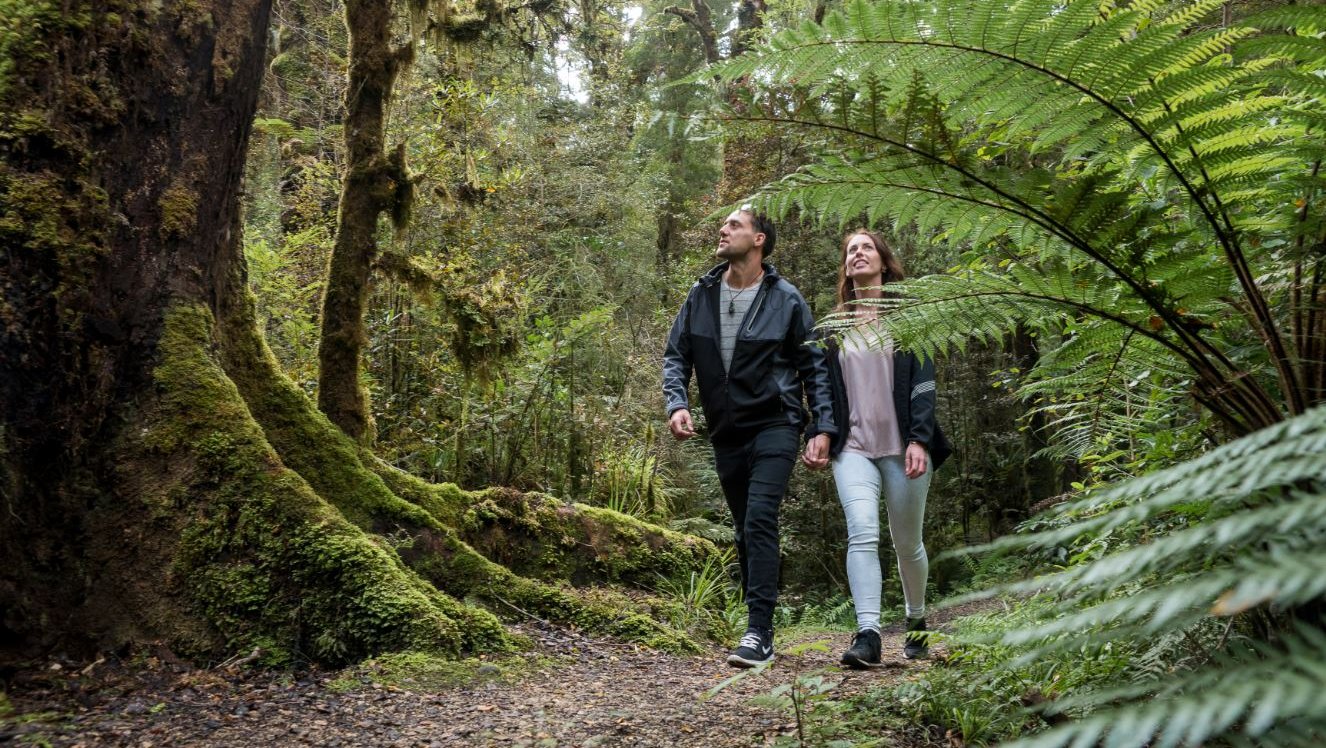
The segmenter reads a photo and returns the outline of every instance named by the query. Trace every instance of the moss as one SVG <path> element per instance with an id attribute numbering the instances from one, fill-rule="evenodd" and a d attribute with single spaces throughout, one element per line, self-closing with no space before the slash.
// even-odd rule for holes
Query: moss
<path id="1" fill-rule="evenodd" d="M 161 215 L 160 233 L 162 239 L 181 238 L 186 237 L 195 229 L 198 209 L 198 197 L 195 191 L 176 183 L 165 190 L 157 202 Z"/>
<path id="2" fill-rule="evenodd" d="M 427 577 L 445 580 L 448 590 L 459 597 L 474 597 L 490 601 L 498 613 L 507 619 L 522 620 L 532 617 L 551 620 L 641 643 L 652 647 L 678 652 L 698 652 L 698 646 L 685 633 L 669 628 L 640 611 L 641 606 L 624 594 L 605 588 L 580 589 L 524 577 L 482 555 L 450 532 L 444 540 L 419 558 L 413 566 Z"/>
<path id="3" fill-rule="evenodd" d="M 447 597 L 406 569 L 395 554 L 374 541 L 319 498 L 301 477 L 283 466 L 207 345 L 212 326 L 210 314 L 198 307 L 179 307 L 168 314 L 160 347 L 161 362 L 155 373 L 161 404 L 140 436 L 142 447 L 150 453 L 190 465 L 183 478 L 194 503 L 186 511 L 173 573 L 182 591 L 217 634 L 225 651 L 248 651 L 255 647 L 326 662 L 345 662 L 383 651 L 409 648 L 455 655 L 471 649 L 510 649 L 511 643 L 494 617 Z"/>
<path id="4" fill-rule="evenodd" d="M 370 463 L 394 490 L 457 528 L 451 551 L 410 562 L 428 578 L 447 580 L 456 595 L 476 595 L 493 601 L 500 615 L 520 617 L 524 613 L 569 622 L 579 626 L 678 651 L 692 651 L 695 645 L 678 632 L 660 626 L 654 619 L 677 620 L 683 618 L 677 605 L 657 598 L 630 597 L 604 588 L 570 588 L 563 583 L 630 583 L 650 589 L 661 577 L 684 577 L 721 553 L 711 542 L 656 526 L 617 512 L 581 504 L 568 504 L 548 495 L 495 488 L 468 493 L 451 484 L 432 485 L 375 460 Z M 702 631 L 705 636 L 722 636 L 718 629 Z"/>
<path id="5" fill-rule="evenodd" d="M 473 42 L 480 38 L 489 25 L 488 19 L 482 15 L 475 13 L 453 15 L 442 27 L 442 32 L 452 41 L 463 43 Z"/>
<path id="6" fill-rule="evenodd" d="M 104 253 L 104 229 L 99 228 L 97 222 L 106 220 L 107 194 L 98 187 L 49 172 L 20 173 L 6 166 L 0 169 L 0 240 L 34 251 L 55 253 L 64 269 L 77 269 Z M 10 131 L 0 133 L 0 145 L 4 145 L 5 140 L 21 136 Z"/>
<path id="7" fill-rule="evenodd" d="M 473 492 L 464 491 L 452 483 L 432 484 L 387 464 L 367 450 L 361 450 L 365 465 L 377 475 L 393 493 L 426 511 L 443 525 L 454 527 L 460 525 L 466 513 L 478 499 Z"/>
<path id="8" fill-rule="evenodd" d="M 4 99 L 8 92 L 13 76 L 27 64 L 38 63 L 49 59 L 51 51 L 42 38 L 54 33 L 79 30 L 86 27 L 90 17 L 85 10 L 66 11 L 64 3 L 48 0 L 0 0 L 0 100 Z"/>
<path id="9" fill-rule="evenodd" d="M 21 332 L 25 325 L 14 319 L 54 298 L 56 304 L 55 315 L 64 330 L 78 336 L 82 322 L 80 298 L 87 293 L 88 280 L 97 260 L 106 253 L 106 231 L 110 224 L 107 194 L 87 175 L 63 175 L 41 168 L 19 169 L 12 158 L 0 164 L 0 246 L 25 250 L 34 263 L 20 273 L 0 273 L 0 327 Z M 0 151 L 50 154 L 77 164 L 87 155 L 81 146 L 47 123 L 43 113 L 27 110 L 7 116 L 0 111 Z"/>
<path id="10" fill-rule="evenodd" d="M 481 552 L 521 573 L 544 579 L 566 579 L 583 584 L 593 582 L 628 583 L 647 588 L 653 585 L 659 574 L 669 577 L 688 574 L 719 554 L 717 547 L 702 538 L 681 534 L 611 510 L 580 504 L 568 504 L 547 495 L 499 489 L 490 489 L 475 493 L 458 526 L 462 535 Z"/>
<path id="11" fill-rule="evenodd" d="M 251 295 L 222 330 L 227 370 L 265 434 L 285 464 L 305 478 L 314 490 L 331 503 L 351 522 L 370 532 L 389 532 L 399 527 L 419 527 L 440 530 L 442 526 L 429 512 L 395 494 L 379 476 L 366 468 L 360 458 L 367 454 L 314 407 L 306 394 L 281 373 L 273 355 L 258 333 L 258 327 L 252 316 L 253 300 Z"/>

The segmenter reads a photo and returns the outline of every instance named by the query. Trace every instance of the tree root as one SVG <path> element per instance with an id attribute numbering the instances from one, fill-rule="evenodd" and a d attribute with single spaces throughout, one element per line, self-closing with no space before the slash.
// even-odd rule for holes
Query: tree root
<path id="1" fill-rule="evenodd" d="M 390 468 L 362 450 L 319 414 L 305 395 L 281 375 L 247 314 L 215 324 L 205 308 L 184 306 L 169 313 L 160 348 L 156 401 L 144 407 L 142 423 L 125 445 L 121 477 L 162 525 L 173 525 L 156 548 L 159 575 L 134 595 L 159 625 L 181 606 L 192 614 L 152 628 L 181 651 L 199 653 L 263 651 L 265 663 L 309 659 L 334 665 L 389 650 L 415 649 L 451 653 L 512 650 L 525 643 L 507 632 L 500 619 L 529 615 L 670 650 L 695 650 L 694 641 L 650 616 L 669 613 L 668 603 L 596 588 L 582 589 L 552 581 L 649 583 L 662 575 L 687 573 L 716 551 L 712 544 L 592 507 L 568 506 L 545 496 L 492 490 L 470 494 L 450 485 L 433 486 Z M 519 540 L 537 563 L 506 565 L 466 541 L 484 542 L 490 553 Z M 207 345 L 215 333 L 220 346 Z"/>

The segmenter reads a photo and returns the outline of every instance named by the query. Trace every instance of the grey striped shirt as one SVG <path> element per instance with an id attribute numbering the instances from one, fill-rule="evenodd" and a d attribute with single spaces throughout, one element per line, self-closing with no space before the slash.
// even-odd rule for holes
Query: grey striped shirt
<path id="1" fill-rule="evenodd" d="M 723 280 L 720 286 L 720 352 L 725 371 L 730 370 L 736 339 L 742 323 L 755 298 L 758 294 L 760 282 L 744 289 L 734 290 Z"/>

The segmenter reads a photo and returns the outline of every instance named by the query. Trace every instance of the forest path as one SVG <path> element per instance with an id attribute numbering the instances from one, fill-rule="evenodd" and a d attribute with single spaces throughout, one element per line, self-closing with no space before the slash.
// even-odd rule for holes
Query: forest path
<path id="1" fill-rule="evenodd" d="M 538 625 L 520 627 L 538 646 L 520 661 L 520 677 L 471 677 L 462 685 L 414 681 L 385 686 L 370 666 L 340 673 L 249 673 L 221 670 L 188 670 L 170 663 L 170 653 L 141 658 L 134 668 L 100 664 L 83 675 L 78 665 L 54 663 L 11 680 L 9 696 L 14 713 L 0 721 L 0 741 L 65 746 L 513 746 L 752 746 L 797 733 L 792 713 L 752 703 L 752 699 L 800 676 L 820 674 L 841 682 L 828 698 L 840 700 L 898 683 L 925 663 L 902 660 L 898 627 L 885 631 L 885 666 L 865 673 L 839 669 L 836 660 L 850 638 L 846 632 L 801 632 L 791 641 L 779 639 L 776 665 L 732 684 L 706 700 L 702 695 L 737 672 L 725 664 L 726 652 L 715 649 L 698 656 L 675 656 L 619 642 L 594 639 L 561 629 Z M 789 647 L 824 640 L 830 650 L 788 654 Z M 479 665 L 479 673 L 498 673 L 498 667 Z"/>

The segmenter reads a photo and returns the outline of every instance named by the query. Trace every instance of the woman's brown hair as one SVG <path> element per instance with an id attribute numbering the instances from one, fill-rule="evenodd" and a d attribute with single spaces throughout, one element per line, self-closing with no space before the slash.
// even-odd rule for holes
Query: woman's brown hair
<path id="1" fill-rule="evenodd" d="M 882 283 L 902 281 L 905 277 L 901 263 L 888 245 L 878 233 L 861 228 L 848 234 L 843 240 L 838 272 L 836 312 L 855 311 L 855 284 L 847 274 L 845 263 L 850 242 L 855 236 L 864 235 L 870 238 L 882 260 Z"/>

